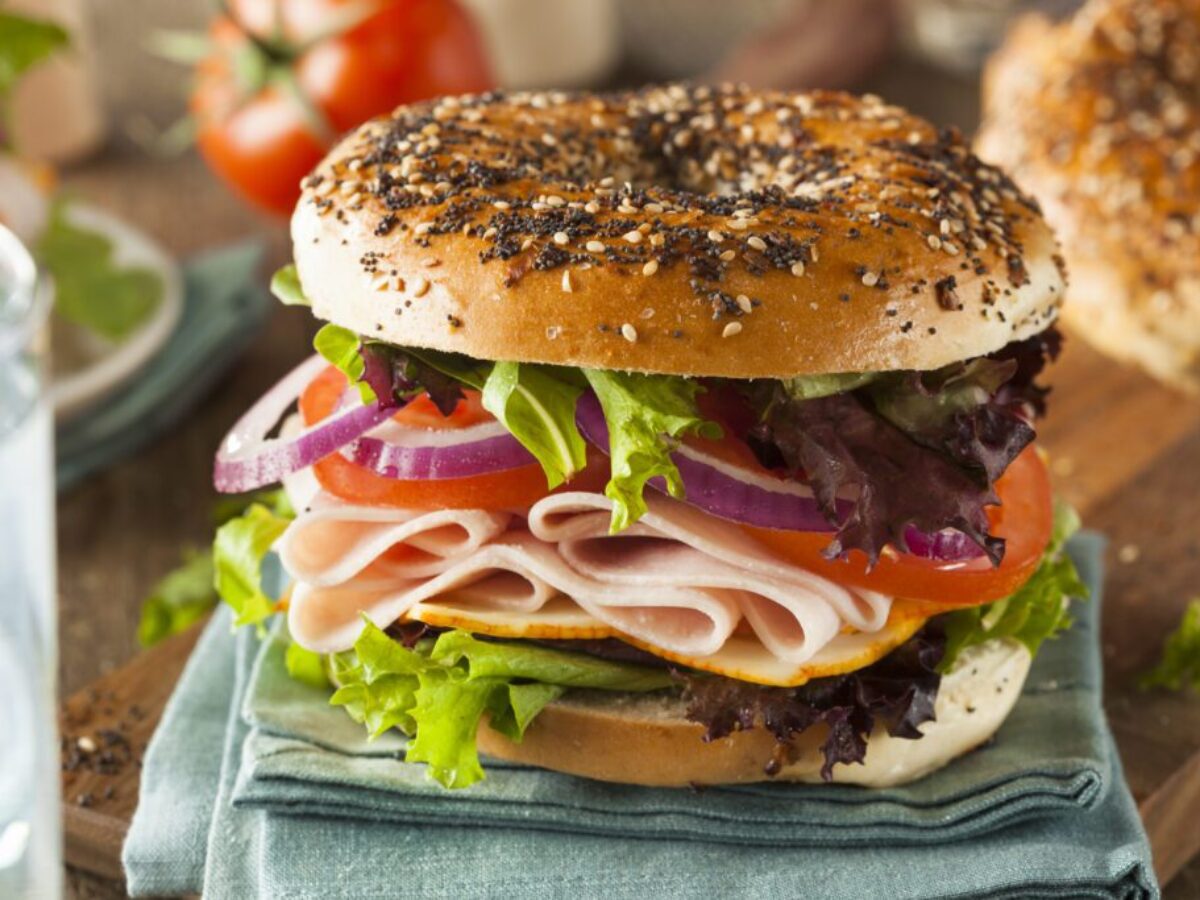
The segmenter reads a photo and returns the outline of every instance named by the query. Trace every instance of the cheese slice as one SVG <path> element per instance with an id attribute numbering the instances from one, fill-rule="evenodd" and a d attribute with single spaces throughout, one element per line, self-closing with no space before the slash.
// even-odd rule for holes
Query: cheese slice
<path id="1" fill-rule="evenodd" d="M 559 595 L 532 612 L 472 608 L 468 602 L 457 602 L 449 595 L 416 604 L 403 618 L 442 628 L 458 628 L 495 637 L 556 640 L 617 638 L 652 654 L 685 666 L 754 683 L 778 686 L 799 686 L 810 680 L 854 671 L 877 661 L 916 633 L 932 612 L 927 604 L 898 600 L 893 602 L 886 625 L 872 633 L 844 629 L 809 660 L 797 666 L 776 658 L 754 635 L 738 632 L 728 638 L 718 652 L 700 657 L 668 652 L 620 632 L 590 615 L 567 597 Z"/>

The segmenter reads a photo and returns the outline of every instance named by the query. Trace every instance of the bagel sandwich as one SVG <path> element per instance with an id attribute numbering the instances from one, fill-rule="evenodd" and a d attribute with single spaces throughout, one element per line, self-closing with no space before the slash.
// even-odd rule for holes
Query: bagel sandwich
<path id="1" fill-rule="evenodd" d="M 1058 353 L 1064 266 L 1038 206 L 949 132 L 872 97 L 673 85 L 617 94 L 487 94 L 408 105 L 349 134 L 307 178 L 291 224 L 295 262 L 274 276 L 275 295 L 324 319 L 315 350 L 235 424 L 216 456 L 215 486 L 226 493 L 284 486 L 217 531 L 217 586 L 243 625 L 286 614 L 289 670 L 333 689 L 331 700 L 376 735 L 396 728 L 408 735 L 406 754 L 446 787 L 466 787 L 485 777 L 479 754 L 613 782 L 668 786 L 783 780 L 895 785 L 916 779 L 990 739 L 1014 705 L 1039 644 L 1069 623 L 1068 600 L 1085 592 L 1062 545 L 1076 521 L 1053 497 L 1034 431 L 1047 399 L 1042 370 Z M 277 595 L 263 586 L 267 552 L 277 556 L 289 586 Z"/>

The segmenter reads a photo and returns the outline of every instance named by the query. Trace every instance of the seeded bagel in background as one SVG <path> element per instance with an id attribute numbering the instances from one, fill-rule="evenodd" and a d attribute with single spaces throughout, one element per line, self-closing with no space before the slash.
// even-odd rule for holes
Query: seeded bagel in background
<path id="1" fill-rule="evenodd" d="M 1140 365 L 1158 378 L 1191 391 L 1200 390 L 1200 0 L 1092 0 L 1069 21 L 1056 25 L 1038 14 L 1021 18 L 985 71 L 984 118 L 977 144 L 982 157 L 1008 168 L 1020 185 L 1038 198 L 1062 241 L 1071 274 L 1070 301 L 1065 308 L 1065 322 L 1106 354 Z"/>
<path id="2" fill-rule="evenodd" d="M 1033 204 L 1000 171 L 975 159 L 957 132 L 939 129 L 875 98 L 823 92 L 800 94 L 675 85 L 609 95 L 519 94 L 450 98 L 403 108 L 350 134 L 306 181 L 292 224 L 298 272 L 317 315 L 371 338 L 495 359 L 700 376 L 777 377 L 837 372 L 932 368 L 988 352 L 1041 331 L 1054 320 L 1062 298 L 1064 272 L 1053 236 Z"/>

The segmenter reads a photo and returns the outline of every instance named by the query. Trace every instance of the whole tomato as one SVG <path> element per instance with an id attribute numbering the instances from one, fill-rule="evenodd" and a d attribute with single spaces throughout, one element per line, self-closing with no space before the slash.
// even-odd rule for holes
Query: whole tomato
<path id="1" fill-rule="evenodd" d="M 247 200 L 272 212 L 288 215 L 299 198 L 299 182 L 323 156 L 340 133 L 401 104 L 440 95 L 486 91 L 493 85 L 484 47 L 469 15 L 453 0 L 229 0 L 209 28 L 210 52 L 198 63 L 190 110 L 196 119 L 198 147 L 211 168 Z"/>

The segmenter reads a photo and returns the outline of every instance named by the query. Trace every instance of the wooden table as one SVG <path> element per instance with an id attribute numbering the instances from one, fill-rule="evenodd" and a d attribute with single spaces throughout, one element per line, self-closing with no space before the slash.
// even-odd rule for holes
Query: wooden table
<path id="1" fill-rule="evenodd" d="M 217 443 L 232 421 L 306 352 L 313 327 L 304 311 L 279 308 L 253 351 L 240 361 L 180 430 L 62 496 L 58 508 L 62 694 L 70 694 L 137 653 L 135 634 L 140 601 L 159 577 L 178 562 L 182 547 L 211 541 L 211 461 Z M 1095 402 L 1081 405 L 1095 417 L 1096 441 L 1083 453 L 1059 456 L 1056 474 L 1063 490 L 1104 498 L 1087 510 L 1087 523 L 1111 535 L 1108 593 L 1136 600 L 1118 619 L 1106 616 L 1107 705 L 1120 743 L 1140 746 L 1148 758 L 1125 762 L 1131 772 L 1176 765 L 1185 748 L 1195 746 L 1195 714 L 1196 698 L 1155 698 L 1160 727 L 1150 741 L 1133 741 L 1125 730 L 1144 720 L 1145 699 L 1133 686 L 1136 674 L 1151 664 L 1154 650 L 1188 596 L 1200 593 L 1200 530 L 1194 516 L 1200 504 L 1200 427 L 1171 413 L 1183 400 L 1158 391 L 1132 397 L 1110 396 L 1102 379 L 1085 382 L 1059 384 L 1060 391 L 1087 392 Z M 211 179 L 195 157 L 153 162 L 130 149 L 117 149 L 65 178 L 70 191 L 120 214 L 152 233 L 179 256 L 246 236 L 260 236 L 269 246 L 264 274 L 288 258 L 284 225 L 248 212 Z M 972 127 L 976 113 L 974 84 L 897 63 L 869 87 L 936 120 Z M 121 885 L 71 872 L 69 897 L 121 897 Z M 1177 876 L 1166 893 L 1173 900 L 1200 896 L 1200 861 L 1194 861 Z M 1145 475 L 1137 473 L 1148 461 L 1138 454 L 1144 427 L 1155 428 L 1155 446 L 1166 448 Z M 1137 633 L 1136 653 L 1118 652 L 1115 636 Z M 1053 409 L 1044 434 L 1051 447 L 1067 423 L 1054 420 Z"/>

